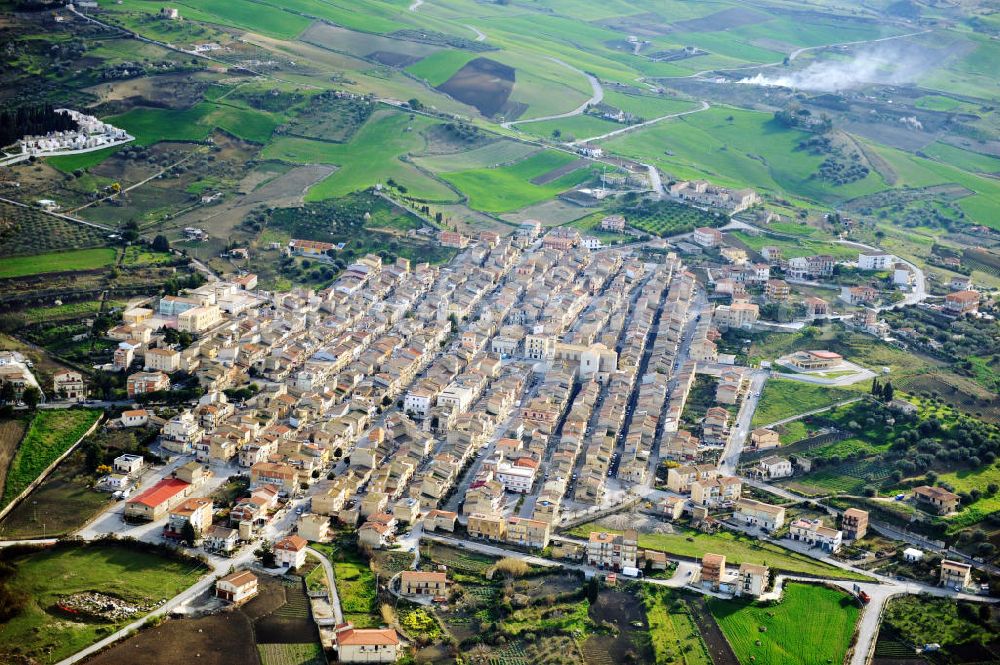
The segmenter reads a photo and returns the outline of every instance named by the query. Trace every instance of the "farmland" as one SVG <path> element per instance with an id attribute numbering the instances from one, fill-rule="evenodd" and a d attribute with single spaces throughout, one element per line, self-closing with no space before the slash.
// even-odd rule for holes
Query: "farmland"
<path id="1" fill-rule="evenodd" d="M 570 172 L 542 185 L 533 184 L 532 180 L 572 163 L 574 158 L 564 153 L 549 151 L 538 153 L 509 166 L 444 173 L 442 177 L 467 195 L 471 208 L 495 213 L 513 211 L 550 198 L 590 178 L 590 169 L 581 168 Z"/>
<path id="2" fill-rule="evenodd" d="M 977 604 L 965 604 L 948 599 L 904 597 L 890 599 L 886 606 L 883 625 L 879 637 L 880 642 L 890 633 L 907 645 L 940 644 L 947 662 L 990 662 L 1000 658 L 1000 642 L 997 637 L 1000 627 L 994 615 L 984 620 Z"/>
<path id="3" fill-rule="evenodd" d="M 9 466 L 14 457 L 17 450 L 27 428 L 28 420 L 23 418 L 13 418 L 0 421 L 0 495 L 2 495 L 4 484 Z"/>
<path id="4" fill-rule="evenodd" d="M 98 229 L 69 222 L 54 216 L 48 215 L 37 209 L 13 206 L 0 201 L 0 219 L 9 222 L 9 226 L 0 225 L 0 257 L 5 257 L 0 270 L 12 270 L 6 257 L 33 255 L 42 255 L 63 250 L 98 247 L 105 244 L 105 235 Z M 28 270 L 23 265 L 15 263 L 20 271 Z"/>
<path id="5" fill-rule="evenodd" d="M 143 614 L 156 604 L 173 596 L 194 583 L 206 570 L 199 562 L 170 558 L 151 549 L 146 550 L 113 543 L 93 543 L 84 545 L 71 544 L 6 559 L 15 566 L 14 575 L 7 583 L 12 590 L 27 593 L 28 599 L 22 611 L 0 627 L 0 653 L 19 654 L 37 659 L 40 663 L 52 663 L 78 651 L 113 631 L 117 624 L 106 621 L 86 622 L 56 614 L 54 606 L 64 595 L 97 589 L 147 608 Z"/>
<path id="6" fill-rule="evenodd" d="M 665 588 L 646 584 L 640 592 L 649 626 L 649 632 L 657 663 L 680 659 L 683 665 L 710 665 L 712 661 L 690 613 L 682 600 Z"/>
<path id="7" fill-rule="evenodd" d="M 32 482 L 55 460 L 77 441 L 100 416 L 100 412 L 92 410 L 45 410 L 37 413 L 32 420 L 21 444 L 11 463 L 7 473 L 1 505 L 5 506 L 16 497 Z"/>
<path id="8" fill-rule="evenodd" d="M 115 250 L 107 248 L 73 250 L 23 257 L 13 257 L 4 259 L 0 269 L 0 278 L 22 277 L 32 275 L 55 272 L 90 270 L 107 267 L 113 264 L 115 259 Z"/>
<path id="9" fill-rule="evenodd" d="M 816 585 L 789 584 L 785 587 L 782 599 L 777 605 L 748 603 L 738 600 L 709 599 L 708 606 L 741 662 L 746 665 L 752 662 L 763 665 L 794 664 L 808 665 L 816 663 L 842 662 L 850 644 L 860 612 L 856 601 L 844 592 Z"/>
<path id="10" fill-rule="evenodd" d="M 838 402 L 858 397 L 858 392 L 849 388 L 837 388 L 805 383 L 786 379 L 772 378 L 767 381 L 761 395 L 758 407 L 753 416 L 753 425 L 758 426 L 765 425 L 803 413 L 830 406 Z"/>

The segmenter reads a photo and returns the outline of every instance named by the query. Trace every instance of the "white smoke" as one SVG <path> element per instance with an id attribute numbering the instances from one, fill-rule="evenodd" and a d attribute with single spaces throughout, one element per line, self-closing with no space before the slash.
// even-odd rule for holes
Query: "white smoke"
<path id="1" fill-rule="evenodd" d="M 767 76 L 762 72 L 738 81 L 743 84 L 824 92 L 838 92 L 871 84 L 898 85 L 912 82 L 931 65 L 922 57 L 912 51 L 889 46 L 882 46 L 860 52 L 848 60 L 829 60 L 814 62 L 804 69 L 776 76 Z"/>

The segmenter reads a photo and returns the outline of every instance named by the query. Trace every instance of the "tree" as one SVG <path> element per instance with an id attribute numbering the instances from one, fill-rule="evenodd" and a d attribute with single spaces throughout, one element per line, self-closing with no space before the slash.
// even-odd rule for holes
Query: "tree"
<path id="1" fill-rule="evenodd" d="M 190 521 L 186 521 L 183 526 L 181 536 L 183 541 L 189 544 L 189 546 L 193 546 L 200 538 L 200 534 L 198 529 L 192 525 Z"/>
<path id="2" fill-rule="evenodd" d="M 892 385 L 891 381 L 887 381 L 887 382 L 883 388 L 882 391 L 883 400 L 887 403 L 891 402 L 894 397 L 894 389 Z"/>
<path id="3" fill-rule="evenodd" d="M 596 577 L 591 577 L 588 581 L 586 587 L 586 595 L 588 600 L 591 604 L 596 603 L 599 592 L 599 584 Z"/>
<path id="4" fill-rule="evenodd" d="M 562 134 L 561 130 L 555 128 L 552 132 L 552 136 L 555 140 L 560 138 Z"/>
<path id="5" fill-rule="evenodd" d="M 5 404 L 13 402 L 16 397 L 16 393 L 13 384 L 9 382 L 4 382 L 0 388 L 0 400 Z"/>
<path id="6" fill-rule="evenodd" d="M 878 398 L 881 394 L 881 388 L 877 378 L 874 378 L 872 382 L 871 389 L 871 396 Z"/>
<path id="7" fill-rule="evenodd" d="M 41 392 L 36 386 L 29 386 L 23 391 L 22 400 L 30 410 L 35 410 L 41 399 Z"/>
<path id="8" fill-rule="evenodd" d="M 157 234 L 154 238 L 152 242 L 152 249 L 159 252 L 168 252 L 170 249 L 170 244 L 167 238 L 161 234 Z"/>

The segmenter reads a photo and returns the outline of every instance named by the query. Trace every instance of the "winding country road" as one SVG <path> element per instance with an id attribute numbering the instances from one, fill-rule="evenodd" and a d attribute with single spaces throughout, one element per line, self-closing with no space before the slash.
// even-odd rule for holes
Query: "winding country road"
<path id="1" fill-rule="evenodd" d="M 604 95 L 604 90 L 599 81 L 596 77 L 581 70 L 557 58 L 551 57 L 548 59 L 578 73 L 586 77 L 590 83 L 592 90 L 592 96 L 585 102 L 573 110 L 565 113 L 502 123 L 503 128 L 508 129 L 515 125 L 567 118 L 580 115 L 584 112 L 589 105 L 600 103 L 603 99 Z"/>
<path id="2" fill-rule="evenodd" d="M 480 30 L 473 26 L 464 23 L 464 27 L 465 27 L 473 31 L 476 35 L 475 41 L 479 42 L 486 41 L 487 35 Z"/>
<path id="3" fill-rule="evenodd" d="M 710 109 L 710 104 L 706 101 L 702 99 L 698 108 L 666 115 L 655 118 L 644 122 L 631 125 L 600 135 L 578 140 L 573 142 L 574 145 L 590 143 L 589 142 L 602 140 L 626 133 L 638 129 L 655 124 L 664 120 L 688 115 L 701 112 Z"/>

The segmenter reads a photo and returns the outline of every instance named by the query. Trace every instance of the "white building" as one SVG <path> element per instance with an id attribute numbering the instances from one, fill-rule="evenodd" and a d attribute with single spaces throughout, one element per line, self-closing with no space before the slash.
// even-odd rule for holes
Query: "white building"
<path id="1" fill-rule="evenodd" d="M 879 271 L 888 270 L 897 260 L 895 256 L 887 253 L 874 251 L 875 252 L 859 253 L 858 266 L 859 270 L 870 271 Z"/>
<path id="2" fill-rule="evenodd" d="M 502 462 L 497 465 L 496 478 L 501 483 L 506 491 L 521 493 L 525 493 L 529 492 L 533 484 L 537 469 L 532 467 L 513 465 L 506 462 Z"/>

